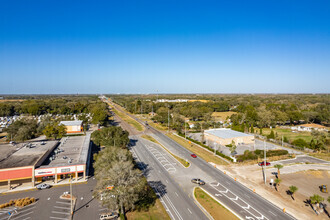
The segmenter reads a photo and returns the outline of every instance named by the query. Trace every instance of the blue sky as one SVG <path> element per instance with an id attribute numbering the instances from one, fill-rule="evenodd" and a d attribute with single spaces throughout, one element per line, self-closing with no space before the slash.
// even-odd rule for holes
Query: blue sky
<path id="1" fill-rule="evenodd" d="M 24 1 L 0 0 L 0 73 L 1 79 L 0 94 L 27 93 L 31 94 L 66 93 L 157 93 L 235 93 L 330 93 L 330 1 L 297 1 L 293 0 L 259 1 L 234 0 L 228 1 L 176 1 L 168 0 L 146 1 L 142 0 L 130 1 L 67 1 L 56 0 Z"/>

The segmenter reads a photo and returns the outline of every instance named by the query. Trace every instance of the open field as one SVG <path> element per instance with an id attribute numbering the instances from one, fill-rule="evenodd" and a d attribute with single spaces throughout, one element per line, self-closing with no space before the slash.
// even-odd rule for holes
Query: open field
<path id="1" fill-rule="evenodd" d="M 217 220 L 217 219 L 226 220 L 234 220 L 238 219 L 236 216 L 220 204 L 206 193 L 201 189 L 198 186 L 194 191 L 194 195 L 197 200 L 213 218 Z"/>
<path id="2" fill-rule="evenodd" d="M 150 207 L 148 211 L 141 211 L 135 210 L 137 211 L 127 213 L 127 219 L 132 220 L 170 220 L 170 218 L 159 200 L 160 199 L 157 199 L 155 205 L 151 207 Z"/>
<path id="3" fill-rule="evenodd" d="M 229 117 L 234 114 L 236 114 L 236 112 L 229 111 L 227 112 L 214 112 L 210 115 L 216 120 L 219 120 L 224 121 L 228 118 L 226 117 Z"/>
<path id="4" fill-rule="evenodd" d="M 207 150 L 197 146 L 195 144 L 189 143 L 190 141 L 184 139 L 172 134 L 165 134 L 169 137 L 181 145 L 195 154 L 203 159 L 208 162 L 212 162 L 219 165 L 227 165 L 227 163 L 223 160 L 216 156 L 214 154 Z"/>
<path id="5" fill-rule="evenodd" d="M 179 157 L 171 152 L 166 148 L 162 145 L 156 140 L 152 137 L 148 135 L 141 135 L 141 137 L 153 142 L 161 146 L 162 147 L 177 160 L 184 166 L 187 167 L 189 167 L 190 163 L 180 157 Z"/>
<path id="6" fill-rule="evenodd" d="M 200 99 L 202 100 L 197 99 L 195 100 L 188 100 L 188 102 L 199 102 L 206 103 L 211 101 L 209 100 L 204 100 Z"/>
<path id="7" fill-rule="evenodd" d="M 328 152 L 319 152 L 315 153 L 310 153 L 309 155 L 314 157 L 328 161 L 330 161 L 330 153 Z"/>
<path id="8" fill-rule="evenodd" d="M 114 108 L 112 108 L 112 111 L 119 117 L 123 120 L 125 121 L 132 126 L 137 130 L 139 131 L 143 131 L 144 129 L 144 127 L 139 123 L 135 120 L 127 115 L 119 111 Z"/>
<path id="9" fill-rule="evenodd" d="M 5 102 L 21 102 L 25 100 L 20 99 L 0 99 L 0 103 Z"/>
<path id="10" fill-rule="evenodd" d="M 292 132 L 291 129 L 276 128 L 273 129 L 276 136 L 276 132 L 279 138 L 281 138 L 281 136 L 286 137 L 287 137 L 289 141 L 294 141 L 292 140 L 298 139 L 300 138 L 304 140 L 308 143 L 312 140 L 312 136 L 310 132 Z M 263 135 L 268 135 L 271 133 L 271 129 L 267 128 L 264 128 L 262 129 Z M 259 133 L 259 128 L 258 131 Z"/>

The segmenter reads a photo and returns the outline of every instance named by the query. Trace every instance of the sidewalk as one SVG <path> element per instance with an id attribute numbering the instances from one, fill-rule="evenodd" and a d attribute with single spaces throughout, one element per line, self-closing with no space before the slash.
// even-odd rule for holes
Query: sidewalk
<path id="1" fill-rule="evenodd" d="M 7 186 L 1 186 L 0 189 L 0 194 L 6 194 L 23 191 L 37 190 L 36 186 L 38 185 L 38 184 L 45 183 L 50 185 L 53 187 L 57 187 L 70 184 L 70 179 L 65 179 L 58 181 L 57 185 L 56 183 L 55 185 L 53 180 L 50 180 L 44 181 L 40 183 L 36 183 L 36 184 L 35 188 L 34 186 L 33 188 L 31 183 L 25 183 L 17 185 L 17 186 L 13 184 L 11 191 L 10 189 L 9 191 Z M 79 177 L 77 182 L 75 179 L 72 179 L 72 184 L 79 184 L 87 182 L 88 178 L 86 175 L 86 180 L 83 179 L 83 177 Z"/>

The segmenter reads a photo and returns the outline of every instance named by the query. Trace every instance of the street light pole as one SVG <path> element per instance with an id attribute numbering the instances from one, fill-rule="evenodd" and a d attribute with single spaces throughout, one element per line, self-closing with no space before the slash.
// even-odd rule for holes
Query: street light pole
<path id="1" fill-rule="evenodd" d="M 73 215 L 73 202 L 72 187 L 72 175 L 70 175 L 70 194 L 71 202 L 70 200 L 71 206 L 71 215 Z"/>
<path id="2" fill-rule="evenodd" d="M 186 138 L 186 120 L 184 120 L 185 133 L 185 140 Z"/>
<path id="3" fill-rule="evenodd" d="M 264 182 L 266 185 L 266 174 L 265 170 L 266 164 L 267 163 L 266 160 L 266 142 L 264 139 L 264 167 L 263 165 L 264 169 Z"/>
<path id="4" fill-rule="evenodd" d="M 168 107 L 168 133 L 170 133 L 170 129 L 169 125 L 170 127 L 169 122 L 169 117 L 170 119 L 169 115 L 170 117 L 169 110 L 169 104 Z"/>

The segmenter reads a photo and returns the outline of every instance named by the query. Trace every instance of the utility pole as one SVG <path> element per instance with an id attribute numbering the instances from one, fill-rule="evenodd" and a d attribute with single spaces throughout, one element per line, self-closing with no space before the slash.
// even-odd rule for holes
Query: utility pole
<path id="1" fill-rule="evenodd" d="M 169 116 L 170 116 L 169 111 L 169 104 L 168 106 L 168 133 L 170 133 L 170 128 L 169 125 L 170 127 L 169 122 L 170 117 Z"/>
<path id="2" fill-rule="evenodd" d="M 267 163 L 266 160 L 266 142 L 264 139 L 264 167 L 263 165 L 264 171 L 264 182 L 266 185 L 266 174 L 265 170 L 266 164 Z"/>
<path id="3" fill-rule="evenodd" d="M 71 202 L 70 200 L 71 206 L 71 217 L 73 214 L 73 202 L 72 187 L 72 176 L 70 173 L 70 194 Z"/>
<path id="4" fill-rule="evenodd" d="M 184 121 L 185 133 L 185 140 L 186 138 L 186 118 Z"/>

